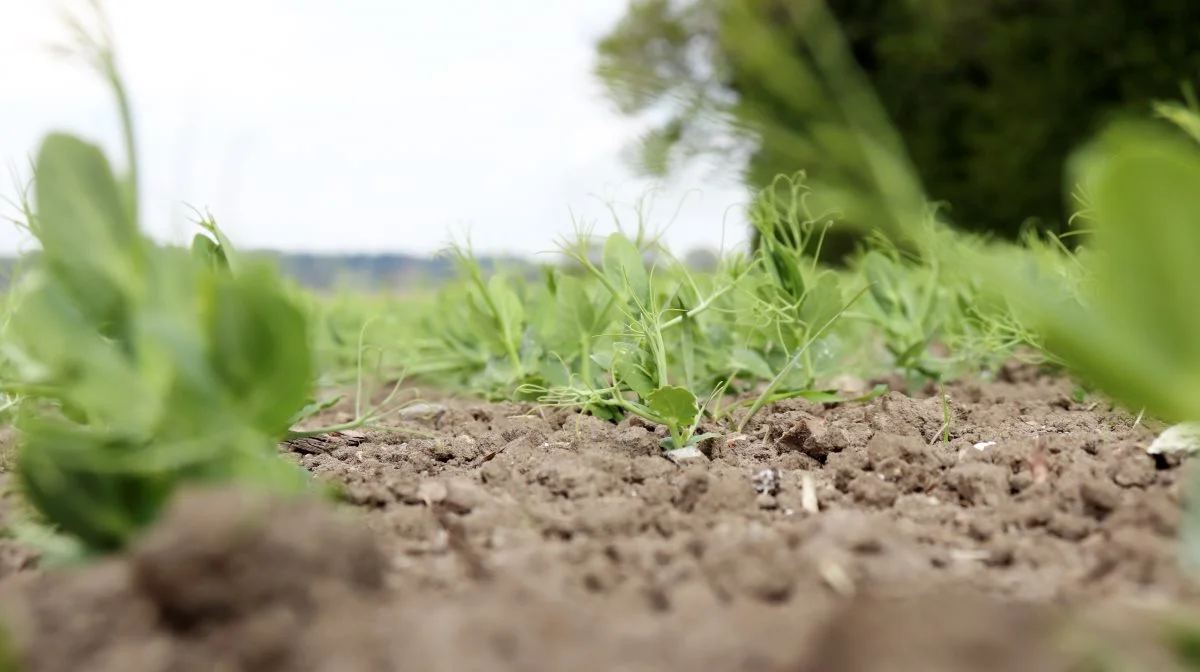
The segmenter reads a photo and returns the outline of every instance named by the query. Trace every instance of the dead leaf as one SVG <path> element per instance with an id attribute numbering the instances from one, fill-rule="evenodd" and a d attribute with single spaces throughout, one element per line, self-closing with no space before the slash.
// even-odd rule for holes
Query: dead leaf
<path id="1" fill-rule="evenodd" d="M 809 473 L 805 472 L 802 476 L 802 482 L 801 503 L 802 509 L 809 513 L 815 514 L 819 512 L 819 506 L 813 476 Z"/>

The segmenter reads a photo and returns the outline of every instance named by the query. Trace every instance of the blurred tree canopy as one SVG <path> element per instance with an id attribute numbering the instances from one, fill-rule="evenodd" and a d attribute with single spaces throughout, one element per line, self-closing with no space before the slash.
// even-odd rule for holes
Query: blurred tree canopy
<path id="1" fill-rule="evenodd" d="M 622 114 L 652 119 L 652 130 L 637 142 L 631 162 L 646 174 L 664 176 L 696 157 L 736 163 L 748 187 L 763 188 L 778 175 L 802 170 L 841 189 L 914 190 L 949 206 L 949 216 L 958 227 L 1012 238 L 1031 217 L 1043 229 L 1063 231 L 1067 210 L 1062 170 L 1067 156 L 1111 114 L 1129 112 L 1146 115 L 1152 101 L 1178 97 L 1181 86 L 1200 74 L 1200 0 L 826 0 L 818 13 L 816 0 L 631 0 L 626 15 L 598 45 L 596 73 Z M 871 149 L 894 141 L 906 164 L 884 165 Z M 920 185 L 901 185 L 904 166 L 910 167 Z M 866 136 L 839 129 L 848 123 L 868 132 Z M 864 86 L 856 89 L 845 81 L 857 76 Z M 813 17 L 824 12 L 832 21 L 822 24 Z M 872 101 L 880 114 L 870 118 Z"/>

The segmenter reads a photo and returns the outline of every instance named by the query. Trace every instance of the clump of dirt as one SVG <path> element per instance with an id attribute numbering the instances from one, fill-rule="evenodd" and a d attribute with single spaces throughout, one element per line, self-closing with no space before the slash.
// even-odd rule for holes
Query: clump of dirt
<path id="1" fill-rule="evenodd" d="M 438 400 L 403 420 L 434 438 L 395 432 L 344 433 L 282 447 L 289 458 L 344 487 L 353 508 L 337 512 L 307 500 L 273 500 L 231 491 L 189 493 L 130 553 L 78 571 L 21 570 L 0 584 L 0 616 L 28 670 L 562 670 L 1072 670 L 1114 638 L 1075 616 L 1106 608 L 1141 625 L 1121 631 L 1135 669 L 1170 669 L 1175 662 L 1157 608 L 1194 602 L 1198 591 L 1176 562 L 1185 466 L 1155 462 L 1143 449 L 1153 434 L 1127 416 L 1073 403 L 1065 382 L 1013 378 L 1011 382 L 953 385 L 948 401 L 891 394 L 866 404 L 828 406 L 794 400 L 768 409 L 740 435 L 726 434 L 689 459 L 667 459 L 657 445 L 660 429 L 635 420 L 613 425 L 591 417 L 518 405 Z"/>
<path id="2" fill-rule="evenodd" d="M 186 491 L 153 529 L 126 557 L 108 560 L 82 571 L 33 574 L 5 585 L 0 610 L 15 627 L 16 642 L 40 641 L 41 645 L 22 649 L 25 670 L 124 670 L 301 669 L 309 631 L 318 632 L 337 620 L 370 608 L 383 595 L 386 561 L 369 533 L 338 518 L 325 504 L 309 500 L 271 499 L 241 490 Z"/>

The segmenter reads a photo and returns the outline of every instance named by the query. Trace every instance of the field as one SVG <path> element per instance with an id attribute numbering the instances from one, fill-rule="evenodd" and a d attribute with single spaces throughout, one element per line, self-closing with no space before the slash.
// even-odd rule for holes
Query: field
<path id="1" fill-rule="evenodd" d="M 1155 121 L 1117 122 L 1080 151 L 1072 169 L 1079 195 L 1076 241 L 1034 233 L 1007 243 L 965 235 L 895 188 L 879 196 L 819 191 L 800 174 L 781 177 L 748 208 L 760 244 L 723 253 L 709 269 L 677 260 L 642 219 L 599 236 L 585 224 L 555 245 L 558 256 L 540 267 L 483 268 L 466 243 L 448 248 L 458 275 L 427 294 L 319 294 L 302 289 L 268 261 L 241 254 L 205 212 L 189 245 L 164 245 L 143 235 L 133 123 L 111 53 L 98 42 L 87 53 L 114 91 L 129 138 L 120 172 L 101 147 L 65 132 L 45 137 L 20 219 L 40 248 L 22 259 L 0 319 L 0 490 L 0 672 L 222 670 L 1126 670 L 1200 670 L 1200 614 L 1195 613 L 1200 540 L 1193 455 L 1200 445 L 1200 306 L 1193 271 L 1200 249 L 1200 109 L 1164 103 Z M 812 257 L 830 226 L 850 226 L 828 200 L 880 218 L 844 266 L 828 267 Z"/>
<path id="2" fill-rule="evenodd" d="M 4 545 L 3 612 L 26 638 L 29 670 L 377 670 L 977 670 L 1174 669 L 1167 618 L 1196 597 L 1196 586 L 1175 561 L 1183 470 L 1144 453 L 1152 434 L 1130 416 L 1071 401 L 1071 387 L 1026 367 L 1010 367 L 1001 382 L 950 385 L 954 423 L 949 443 L 936 440 L 944 415 L 937 397 L 890 394 L 861 405 L 828 406 L 800 401 L 777 404 L 739 435 L 712 440 L 702 456 L 676 463 L 663 457 L 654 431 L 638 421 L 615 425 L 566 411 L 539 412 L 527 405 L 438 399 L 414 410 L 401 424 L 429 432 L 429 439 L 370 430 L 284 444 L 287 457 L 346 487 L 350 513 L 340 519 L 323 506 L 287 501 L 262 510 L 251 497 L 224 489 L 185 497 L 128 555 L 66 574 L 23 571 L 29 555 Z M 1114 668 L 1078 667 L 1105 651 L 1114 656 Z"/>

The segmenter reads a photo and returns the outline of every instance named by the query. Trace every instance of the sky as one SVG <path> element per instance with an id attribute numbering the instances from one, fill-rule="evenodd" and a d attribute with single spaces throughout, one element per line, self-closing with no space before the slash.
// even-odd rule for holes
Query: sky
<path id="1" fill-rule="evenodd" d="M 593 74 L 594 42 L 622 16 L 627 0 L 439 0 L 430 3 L 389 0 L 106 0 L 121 68 L 133 102 L 142 180 L 144 227 L 161 240 L 186 240 L 194 232 L 191 207 L 210 211 L 236 244 L 246 247 L 315 252 L 431 253 L 468 237 L 477 252 L 531 254 L 548 250 L 583 223 L 601 235 L 614 230 L 609 204 L 615 207 L 624 227 L 637 227 L 636 203 L 650 205 L 648 219 L 674 251 L 742 245 L 747 235 L 740 211 L 746 197 L 734 171 L 692 170 L 663 184 L 640 179 L 621 162 L 621 151 L 641 130 L 640 122 L 620 116 L 605 99 Z M 10 203 L 28 177 L 28 164 L 45 132 L 64 129 L 100 143 L 119 156 L 119 128 L 113 99 L 90 68 L 48 49 L 65 34 L 59 12 L 84 6 L 59 0 L 0 0 L 0 199 L 0 216 L 14 216 Z M 17 229 L 0 222 L 0 254 L 29 246 Z"/>

